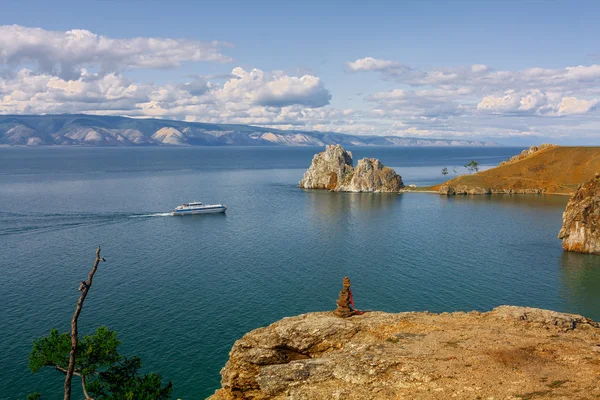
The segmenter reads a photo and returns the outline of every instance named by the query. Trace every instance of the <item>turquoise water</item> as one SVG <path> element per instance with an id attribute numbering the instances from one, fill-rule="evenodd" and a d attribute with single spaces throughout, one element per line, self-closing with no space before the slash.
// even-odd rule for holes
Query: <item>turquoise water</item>
<path id="1" fill-rule="evenodd" d="M 295 187 L 318 148 L 143 148 L 103 149 L 69 148 L 25 149 L 0 148 L 0 388 L 1 398 L 17 399 L 37 389 L 51 399 L 60 397 L 63 375 L 50 369 L 33 375 L 26 368 L 32 339 L 47 334 L 52 326 L 67 331 L 78 296 L 78 282 L 88 275 L 98 243 L 108 261 L 101 264 L 80 319 L 80 332 L 87 333 L 103 324 L 119 332 L 124 353 L 141 355 L 146 370 L 158 371 L 174 382 L 174 398 L 199 399 L 208 396 L 219 386 L 219 372 L 234 341 L 248 331 L 289 315 L 334 308 L 343 275 L 351 277 L 357 308 L 397 312 L 411 310 L 447 311 L 462 310 L 488 310 L 500 304 L 526 305 L 579 313 L 600 321 L 600 257 L 563 253 L 557 235 L 567 197 L 553 196 L 441 197 L 434 194 L 352 194 L 302 190 Z M 506 148 L 376 148 L 352 148 L 355 158 L 377 157 L 402 175 L 406 184 L 431 184 L 441 181 L 440 168 L 463 165 L 473 158 L 485 166 L 494 165 L 521 150 Z M 193 200 L 228 204 L 227 214 L 190 217 L 164 216 L 174 205 Z"/>

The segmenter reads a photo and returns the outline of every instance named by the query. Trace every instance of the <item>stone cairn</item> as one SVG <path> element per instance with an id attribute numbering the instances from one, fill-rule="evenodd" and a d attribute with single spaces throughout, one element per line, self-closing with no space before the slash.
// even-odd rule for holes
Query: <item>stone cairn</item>
<path id="1" fill-rule="evenodd" d="M 338 300 L 336 300 L 337 307 L 334 313 L 338 316 L 346 318 L 357 314 L 351 306 L 351 291 L 350 287 L 351 285 L 349 277 L 345 277 L 343 283 L 343 288 L 340 292 Z"/>

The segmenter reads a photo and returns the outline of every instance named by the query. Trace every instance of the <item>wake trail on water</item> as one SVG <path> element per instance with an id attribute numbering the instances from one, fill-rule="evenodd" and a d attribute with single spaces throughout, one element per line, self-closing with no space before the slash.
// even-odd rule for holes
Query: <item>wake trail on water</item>
<path id="1" fill-rule="evenodd" d="M 141 218 L 158 217 L 162 217 L 171 216 L 171 213 L 167 212 L 168 213 L 158 213 L 148 214 L 132 215 L 128 217 L 130 218 Z"/>

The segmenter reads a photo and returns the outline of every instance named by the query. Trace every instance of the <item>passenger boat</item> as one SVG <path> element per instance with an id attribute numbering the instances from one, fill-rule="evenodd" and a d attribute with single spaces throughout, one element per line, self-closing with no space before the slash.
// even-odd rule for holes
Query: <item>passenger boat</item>
<path id="1" fill-rule="evenodd" d="M 225 205 L 219 204 L 214 205 L 204 204 L 200 202 L 189 202 L 191 203 L 186 203 L 176 207 L 176 208 L 171 211 L 171 216 L 188 215 L 202 214 L 215 213 L 224 213 L 227 208 Z"/>

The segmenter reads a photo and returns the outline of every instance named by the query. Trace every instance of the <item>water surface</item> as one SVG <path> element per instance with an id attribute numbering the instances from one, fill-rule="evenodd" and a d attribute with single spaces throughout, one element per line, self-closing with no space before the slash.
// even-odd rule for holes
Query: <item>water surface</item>
<path id="1" fill-rule="evenodd" d="M 193 399 L 208 397 L 219 385 L 219 372 L 234 341 L 250 330 L 294 314 L 333 309 L 343 276 L 351 276 L 357 308 L 390 311 L 427 310 L 431 311 L 488 310 L 500 304 L 524 305 L 579 313 L 600 321 L 600 257 L 563 253 L 557 235 L 567 197 L 555 196 L 442 197 L 429 193 L 387 194 L 358 194 L 300 190 L 296 186 L 317 148 L 115 148 L 57 148 L 35 149 L 0 148 L 0 332 L 0 392 L 3 398 L 20 398 L 37 389 L 49 398 L 60 397 L 63 376 L 51 369 L 32 375 L 26 367 L 32 339 L 47 334 L 52 327 L 67 331 L 78 296 L 78 282 L 85 279 L 93 261 L 95 247 L 100 243 L 108 262 L 101 264 L 80 319 L 80 331 L 87 334 L 101 324 L 119 331 L 123 353 L 141 355 L 146 371 L 156 371 L 174 382 L 174 398 Z M 376 157 L 402 174 L 405 184 L 427 185 L 441 182 L 441 168 L 465 165 L 473 158 L 487 168 L 519 152 L 518 148 L 353 148 L 355 158 Z M 164 214 L 179 203 L 194 200 L 226 203 L 228 214 L 173 218 Z"/>

